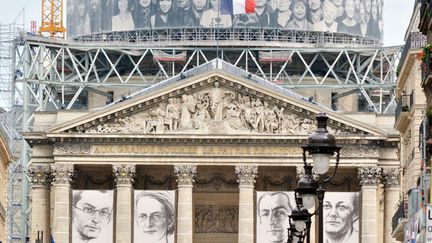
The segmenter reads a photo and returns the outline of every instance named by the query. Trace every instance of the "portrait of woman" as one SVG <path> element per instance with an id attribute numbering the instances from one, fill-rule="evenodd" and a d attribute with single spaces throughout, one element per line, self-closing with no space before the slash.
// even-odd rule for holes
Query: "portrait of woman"
<path id="1" fill-rule="evenodd" d="M 210 8 L 203 13 L 200 23 L 201 26 L 208 27 L 220 27 L 224 28 L 233 26 L 232 25 L 232 20 L 231 15 L 224 14 L 220 13 L 220 0 L 209 0 L 210 6 Z"/>
<path id="2" fill-rule="evenodd" d="M 309 25 L 311 26 L 316 23 L 322 20 L 323 15 L 322 10 L 322 0 L 308 0 L 308 17 Z"/>
<path id="3" fill-rule="evenodd" d="M 305 30 L 309 29 L 309 23 L 307 20 L 306 16 L 307 4 L 306 0 L 293 0 L 292 5 L 292 18 L 288 23 L 286 27 L 286 28 L 296 30 Z"/>
<path id="4" fill-rule="evenodd" d="M 134 243 L 139 243 L 143 242 L 150 243 L 174 243 L 174 235 L 176 228 L 175 196 L 174 191 L 135 191 L 135 209 L 134 207 L 135 214 L 134 219 L 135 223 L 134 234 Z"/>
<path id="5" fill-rule="evenodd" d="M 355 5 L 354 0 L 345 0 L 345 18 L 342 19 L 338 24 L 338 32 L 346 33 L 351 34 L 360 35 L 360 27 L 359 25 L 354 18 L 355 12 Z"/>
<path id="6" fill-rule="evenodd" d="M 118 31 L 133 30 L 135 27 L 131 11 L 131 5 L 128 0 L 118 0 L 117 3 L 117 15 L 116 15 L 112 17 L 112 30 L 114 31 Z"/>
<path id="7" fill-rule="evenodd" d="M 133 10 L 133 19 L 135 26 L 136 29 L 147 29 L 151 27 L 151 0 L 138 0 L 136 5 Z"/>
<path id="8" fill-rule="evenodd" d="M 291 16 L 291 8 L 290 10 L 292 0 L 277 0 L 277 9 L 272 20 L 271 26 L 273 27 L 280 28 L 285 28 L 290 20 Z"/>
<path id="9" fill-rule="evenodd" d="M 174 20 L 173 22 L 172 8 L 172 4 L 173 6 L 172 0 L 158 0 L 158 4 L 157 5 L 158 7 L 154 15 L 151 16 L 151 26 L 156 28 L 161 27 L 169 27 L 173 26 Z"/>
<path id="10" fill-rule="evenodd" d="M 83 35 L 88 34 L 91 32 L 89 12 L 87 11 L 89 10 L 88 1 L 84 0 L 78 0 L 78 16 L 76 16 L 76 23 L 75 21 L 76 27 L 75 25 L 77 35 Z"/>
<path id="11" fill-rule="evenodd" d="M 193 22 L 192 26 L 199 26 L 200 24 L 201 18 L 203 14 L 206 9 L 206 0 L 192 0 L 192 8 L 191 13 Z"/>
<path id="12" fill-rule="evenodd" d="M 324 31 L 335 32 L 337 31 L 337 27 L 338 25 L 336 21 L 337 15 L 337 8 L 334 4 L 334 3 L 328 0 L 324 2 L 323 7 L 323 20 L 314 24 L 313 26 L 313 30 L 318 31 Z"/>

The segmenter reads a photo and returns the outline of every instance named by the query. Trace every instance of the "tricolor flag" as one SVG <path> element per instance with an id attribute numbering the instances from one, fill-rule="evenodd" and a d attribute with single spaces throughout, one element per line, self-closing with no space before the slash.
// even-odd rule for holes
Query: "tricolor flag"
<path id="1" fill-rule="evenodd" d="M 221 2 L 221 13 L 224 14 L 228 14 L 230 15 L 235 14 L 247 14 L 254 13 L 256 5 L 255 0 L 220 0 Z"/>

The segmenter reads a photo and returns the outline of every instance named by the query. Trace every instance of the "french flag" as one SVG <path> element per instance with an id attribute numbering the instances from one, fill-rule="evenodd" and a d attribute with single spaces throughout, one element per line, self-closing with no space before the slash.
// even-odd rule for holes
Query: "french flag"
<path id="1" fill-rule="evenodd" d="M 256 5 L 255 0 L 220 0 L 221 2 L 221 13 L 224 14 L 228 14 L 230 15 L 235 14 L 247 14 L 254 13 Z"/>

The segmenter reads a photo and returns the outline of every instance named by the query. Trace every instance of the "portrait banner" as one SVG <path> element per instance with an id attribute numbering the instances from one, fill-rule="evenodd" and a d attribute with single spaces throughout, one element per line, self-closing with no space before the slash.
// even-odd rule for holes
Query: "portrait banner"
<path id="1" fill-rule="evenodd" d="M 255 0 L 255 7 L 248 9 L 247 14 L 234 14 L 230 11 L 223 11 L 225 0 L 80 0 L 68 0 L 66 9 L 67 29 L 69 36 L 81 36 L 89 34 L 141 30 L 192 28 L 211 28 L 266 29 L 310 31 L 341 33 L 381 40 L 383 36 L 383 8 L 384 0 L 286 0 L 282 1 L 268 0 Z"/>
<path id="2" fill-rule="evenodd" d="M 173 191 L 134 190 L 134 243 L 174 243 L 176 227 L 176 216 L 175 191 Z"/>
<path id="3" fill-rule="evenodd" d="M 72 203 L 72 243 L 113 243 L 113 223 L 114 219 L 113 210 L 113 190 L 73 190 Z"/>
<path id="4" fill-rule="evenodd" d="M 359 192 L 325 192 L 323 207 L 324 230 L 323 228 L 324 236 L 324 242 L 328 243 L 339 242 L 359 243 L 359 236 L 360 206 Z"/>
<path id="5" fill-rule="evenodd" d="M 282 242 L 287 242 L 288 237 L 289 217 L 291 215 L 292 209 L 296 207 L 294 196 L 294 192 L 278 191 L 280 192 L 257 191 L 257 199 L 256 206 L 257 210 L 256 217 L 256 242 L 259 243 Z"/>

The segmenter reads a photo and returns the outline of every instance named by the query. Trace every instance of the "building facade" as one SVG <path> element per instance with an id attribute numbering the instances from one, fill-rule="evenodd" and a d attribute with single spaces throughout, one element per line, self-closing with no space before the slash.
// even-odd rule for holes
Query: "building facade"
<path id="1" fill-rule="evenodd" d="M 7 210 L 6 212 L 7 204 L 7 192 L 8 170 L 8 166 L 12 160 L 12 156 L 7 141 L 4 137 L 0 131 L 0 189 L 0 241 L 5 242 L 7 238 L 6 235 Z"/>
<path id="2" fill-rule="evenodd" d="M 174 226 L 166 235 L 171 235 L 167 242 L 189 243 L 194 242 L 257 242 L 256 228 L 259 221 L 257 213 L 257 194 L 262 192 L 291 191 L 295 188 L 297 177 L 303 171 L 301 146 L 315 129 L 315 114 L 327 113 L 329 117 L 329 131 L 336 136 L 338 144 L 342 146 L 340 167 L 335 179 L 327 190 L 331 192 L 359 192 L 361 196 L 358 242 L 394 242 L 391 236 L 394 205 L 400 199 L 399 162 L 397 155 L 399 136 L 392 130 L 392 117 L 368 113 L 342 114 L 306 100 L 274 84 L 251 75 L 243 75 L 243 71 L 221 60 L 216 59 L 206 64 L 212 66 L 192 74 L 187 72 L 156 84 L 127 99 L 91 112 L 66 111 L 36 112 L 32 131 L 24 134 L 33 151 L 29 168 L 32 186 L 31 242 L 37 238 L 37 231 L 43 231 L 46 236 L 51 235 L 55 242 L 80 242 L 75 234 L 77 214 L 87 212 L 96 218 L 108 217 L 108 213 L 95 208 L 86 211 L 78 205 L 75 195 L 84 195 L 82 191 L 108 191 L 113 194 L 110 215 L 113 224 L 109 231 L 109 242 L 132 242 L 139 229 L 139 205 L 137 197 L 151 191 L 163 191 L 175 198 L 172 222 Z M 311 236 L 314 241 L 317 226 L 313 223 Z"/>

